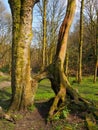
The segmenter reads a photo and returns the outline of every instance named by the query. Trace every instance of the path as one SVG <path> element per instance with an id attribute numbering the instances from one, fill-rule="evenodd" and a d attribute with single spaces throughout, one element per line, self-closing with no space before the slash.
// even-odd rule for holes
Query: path
<path id="1" fill-rule="evenodd" d="M 4 89 L 2 88 L 7 87 L 11 86 L 11 82 L 9 81 L 3 81 L 1 82 L 0 83 L 0 89 Z"/>

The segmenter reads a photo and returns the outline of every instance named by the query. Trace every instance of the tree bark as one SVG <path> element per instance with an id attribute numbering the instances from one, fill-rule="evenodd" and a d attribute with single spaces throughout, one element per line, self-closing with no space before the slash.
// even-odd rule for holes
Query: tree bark
<path id="1" fill-rule="evenodd" d="M 98 74 L 98 8 L 96 11 L 97 16 L 96 29 L 96 41 L 95 45 L 96 43 L 95 48 L 95 64 L 94 77 L 94 82 L 95 84 Z"/>
<path id="2" fill-rule="evenodd" d="M 32 9 L 34 5 L 37 1 L 38 0 L 27 0 L 29 1 L 23 0 L 9 0 L 9 3 L 11 8 L 13 24 L 13 31 L 12 48 L 12 66 L 11 77 L 12 95 L 12 100 L 10 108 L 10 110 L 14 110 L 25 109 L 32 103 L 33 99 L 32 88 L 31 84 L 31 80 L 30 59 L 30 46 L 32 39 Z"/>
<path id="3" fill-rule="evenodd" d="M 66 93 L 68 86 L 69 88 L 69 83 L 66 76 L 64 72 L 64 63 L 66 52 L 67 46 L 67 42 L 69 30 L 72 22 L 75 11 L 75 0 L 69 0 L 68 2 L 66 14 L 61 26 L 60 29 L 59 33 L 58 38 L 57 48 L 55 58 L 53 62 L 48 69 L 52 75 L 53 78 L 49 79 L 51 80 L 51 84 L 54 91 L 56 95 L 52 106 L 51 107 L 49 113 L 50 118 L 54 113 L 58 106 L 59 101 L 61 100 L 62 103 L 64 103 L 66 99 Z"/>
<path id="4" fill-rule="evenodd" d="M 46 69 L 45 68 L 47 56 L 46 53 L 47 55 L 46 51 L 47 41 L 47 23 L 46 16 L 47 18 L 46 12 L 47 4 L 47 0 L 44 0 L 43 3 L 43 41 L 42 54 L 42 70 Z"/>
<path id="5" fill-rule="evenodd" d="M 84 0 L 81 0 L 81 4 L 80 15 L 80 37 L 79 50 L 79 57 L 78 70 L 78 83 L 80 83 L 82 79 L 82 52 L 83 38 L 83 14 L 84 4 Z"/>
<path id="6" fill-rule="evenodd" d="M 68 78 L 68 61 L 69 63 L 68 53 L 66 53 L 65 62 L 65 73 Z"/>

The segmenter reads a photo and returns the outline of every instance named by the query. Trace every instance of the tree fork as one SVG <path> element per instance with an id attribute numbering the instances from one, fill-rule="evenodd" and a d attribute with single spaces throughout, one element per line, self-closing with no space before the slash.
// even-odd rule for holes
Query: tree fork
<path id="1" fill-rule="evenodd" d="M 53 104 L 50 109 L 49 114 L 50 118 L 52 117 L 54 113 L 58 106 L 59 101 L 61 100 L 63 104 L 66 100 L 66 89 L 69 83 L 66 76 L 64 72 L 64 63 L 66 52 L 67 46 L 67 42 L 69 30 L 72 22 L 75 11 L 75 9 L 76 5 L 75 7 L 76 1 L 74 0 L 68 0 L 67 8 L 66 13 L 66 14 L 63 21 L 61 26 L 60 29 L 58 37 L 58 40 L 56 53 L 54 63 L 51 64 L 53 64 L 55 69 L 53 70 L 52 71 L 53 76 L 54 80 L 54 81 L 52 79 L 52 83 L 53 82 L 57 82 L 58 85 L 57 86 L 53 86 L 54 89 L 57 90 L 55 98 Z"/>

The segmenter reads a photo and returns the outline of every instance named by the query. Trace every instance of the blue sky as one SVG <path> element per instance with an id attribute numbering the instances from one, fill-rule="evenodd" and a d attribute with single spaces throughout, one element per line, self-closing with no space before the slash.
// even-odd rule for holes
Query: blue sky
<path id="1" fill-rule="evenodd" d="M 0 0 L 0 2 L 3 2 L 6 7 L 7 11 L 10 12 L 10 8 L 8 2 L 8 0 Z"/>
<path id="2" fill-rule="evenodd" d="M 6 7 L 6 12 L 7 10 L 10 14 L 10 8 L 8 2 L 8 0 L 0 0 L 0 2 L 3 2 L 4 3 Z M 77 17 L 78 19 L 77 14 L 79 14 L 79 7 L 80 3 L 79 5 L 79 0 L 75 0 L 77 1 L 77 5 L 76 14 L 74 22 L 75 24 Z M 35 26 L 36 21 L 36 17 L 33 17 L 33 26 Z M 66 4 L 65 0 L 61 0 L 65 3 L 63 4 Z M 73 25 L 72 28 L 74 27 Z M 38 21 L 37 20 L 37 22 L 38 22 Z"/>

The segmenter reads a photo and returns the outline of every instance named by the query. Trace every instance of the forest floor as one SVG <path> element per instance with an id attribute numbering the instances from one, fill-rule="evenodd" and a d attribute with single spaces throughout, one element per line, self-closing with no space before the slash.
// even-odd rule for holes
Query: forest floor
<path id="1" fill-rule="evenodd" d="M 79 116 L 78 113 L 70 113 L 70 111 L 68 112 L 66 118 L 62 119 L 60 119 L 57 117 L 51 122 L 47 122 L 47 118 L 49 109 L 51 104 L 50 98 L 54 97 L 54 94 L 50 86 L 50 82 L 47 80 L 43 80 L 39 85 L 39 87 L 35 98 L 35 102 L 34 105 L 28 108 L 28 111 L 23 112 L 23 111 L 16 113 L 15 112 L 14 118 L 15 116 L 15 121 L 13 122 L 8 121 L 4 119 L 0 119 L 0 130 L 87 130 L 85 121 L 84 120 L 84 119 Z M 7 101 L 10 99 L 11 95 L 10 82 L 10 78 L 6 77 L 7 78 L 2 77 L 4 78 L 0 78 L 0 106 L 6 111 L 9 102 Z M 96 95 L 95 95 L 98 91 L 98 81 L 96 84 L 90 83 L 89 88 L 94 85 L 95 85 L 95 88 L 93 89 L 88 91 L 88 94 L 86 90 L 88 86 L 84 88 L 80 89 L 80 86 L 79 89 L 77 90 L 83 94 L 81 95 L 85 95 L 88 99 L 90 98 L 93 100 L 98 101 L 98 96 Z M 74 84 L 73 86 L 74 87 L 74 85 L 77 86 L 75 89 L 77 89 L 78 87 L 77 85 L 78 84 Z M 89 79 L 88 79 L 91 83 L 91 78 Z M 70 82 L 73 84 L 73 83 L 71 80 Z M 93 90 L 93 92 L 91 91 Z"/>

